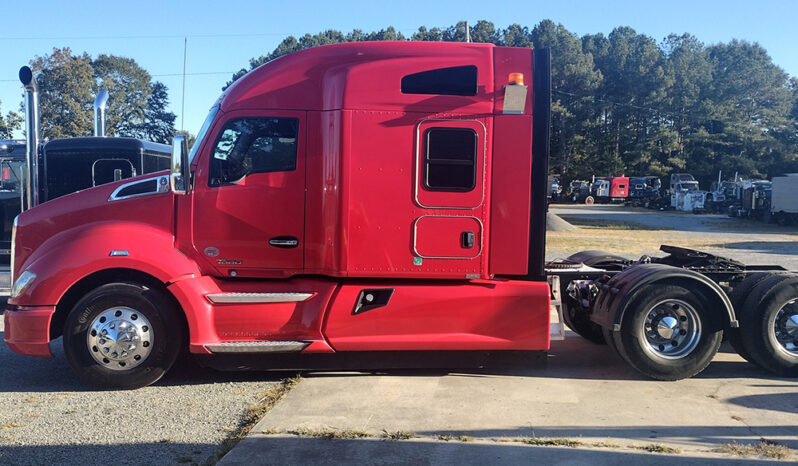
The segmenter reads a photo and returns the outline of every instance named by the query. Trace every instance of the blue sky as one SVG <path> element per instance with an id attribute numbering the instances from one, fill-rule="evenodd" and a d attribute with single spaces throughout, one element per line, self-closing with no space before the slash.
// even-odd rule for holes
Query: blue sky
<path id="1" fill-rule="evenodd" d="M 56 1 L 40 0 L 36 2 L 4 2 L 0 32 L 0 48 L 3 58 L 0 70 L 0 111 L 17 110 L 21 99 L 21 87 L 17 78 L 18 69 L 36 55 L 48 54 L 55 47 L 69 46 L 75 53 L 87 52 L 93 56 L 104 53 L 131 57 L 169 88 L 172 111 L 178 114 L 177 127 L 181 127 L 182 73 L 184 37 L 188 36 L 184 126 L 196 134 L 206 113 L 233 72 L 247 66 L 250 58 L 269 53 L 287 35 L 311 34 L 327 29 L 373 31 L 392 25 L 408 36 L 420 26 L 447 27 L 459 21 L 491 20 L 499 29 L 515 22 L 531 28 L 542 19 L 552 19 L 579 35 L 599 32 L 607 34 L 616 26 L 627 26 L 660 40 L 670 33 L 691 33 L 707 44 L 726 42 L 734 38 L 757 42 L 766 48 L 776 63 L 793 76 L 798 76 L 798 0 L 722 0 L 671 0 L 667 2 L 623 1 L 578 1 L 574 0 L 513 2 L 435 1 L 285 1 L 226 0 L 162 1 L 139 0 L 134 2 L 104 1 Z"/>

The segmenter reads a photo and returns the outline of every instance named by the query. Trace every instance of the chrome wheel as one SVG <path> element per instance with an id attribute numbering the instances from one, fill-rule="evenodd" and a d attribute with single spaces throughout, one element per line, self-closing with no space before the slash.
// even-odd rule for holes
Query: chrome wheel
<path id="1" fill-rule="evenodd" d="M 776 314 L 773 327 L 773 336 L 778 343 L 777 348 L 782 351 L 793 357 L 798 356 L 798 299 L 793 299 L 782 306 Z"/>
<path id="2" fill-rule="evenodd" d="M 102 366 L 112 370 L 129 370 L 139 365 L 146 360 L 152 350 L 152 326 L 145 316 L 133 309 L 126 307 L 113 307 L 99 314 L 92 322 L 87 333 L 87 343 L 90 355 Z"/>
<path id="3" fill-rule="evenodd" d="M 650 308 L 643 322 L 642 334 L 645 349 L 652 354 L 665 359 L 679 359 L 689 354 L 695 349 L 699 342 L 701 334 L 701 322 L 697 312 L 694 307 L 684 301 L 677 299 L 668 299 L 659 302 Z"/>

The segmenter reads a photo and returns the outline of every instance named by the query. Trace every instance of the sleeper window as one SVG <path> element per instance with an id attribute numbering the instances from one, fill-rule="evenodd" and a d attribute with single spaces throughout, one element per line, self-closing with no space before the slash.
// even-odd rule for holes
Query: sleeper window
<path id="1" fill-rule="evenodd" d="M 219 186 L 238 182 L 248 175 L 256 173 L 288 171 L 296 170 L 298 128 L 299 123 L 297 118 L 239 118 L 226 122 L 212 152 L 209 183 L 210 186 Z"/>
<path id="2" fill-rule="evenodd" d="M 430 94 L 464 96 L 476 96 L 478 87 L 477 67 L 473 65 L 435 69 L 407 75 L 401 79 L 401 93 L 406 94 Z"/>
<path id="3" fill-rule="evenodd" d="M 476 184 L 477 135 L 474 130 L 462 128 L 430 128 L 425 133 L 425 157 L 424 162 L 425 188 L 432 191 L 468 192 L 474 189 Z"/>

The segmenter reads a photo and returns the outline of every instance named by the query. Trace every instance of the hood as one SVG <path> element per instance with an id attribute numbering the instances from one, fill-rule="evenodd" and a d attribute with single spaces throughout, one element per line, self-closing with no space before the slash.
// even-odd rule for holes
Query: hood
<path id="1" fill-rule="evenodd" d="M 20 214 L 16 220 L 16 226 L 14 266 L 14 276 L 18 276 L 39 247 L 52 238 L 58 237 L 68 241 L 70 231 L 79 234 L 80 229 L 99 222 L 131 222 L 144 224 L 173 232 L 174 218 L 174 196 L 168 188 L 168 172 L 162 171 L 106 184 L 69 194 L 44 203 Z M 161 178 L 167 181 L 164 189 L 162 185 Z"/>

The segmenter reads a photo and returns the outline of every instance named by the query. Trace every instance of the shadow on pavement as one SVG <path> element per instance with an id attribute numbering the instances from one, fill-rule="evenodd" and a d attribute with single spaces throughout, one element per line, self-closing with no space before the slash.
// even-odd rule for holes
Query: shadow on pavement
<path id="1" fill-rule="evenodd" d="M 603 438 L 620 441 L 627 440 L 637 443 L 652 443 L 665 442 L 669 445 L 677 444 L 684 439 L 688 439 L 692 443 L 698 442 L 711 445 L 718 445 L 735 442 L 740 443 L 742 439 L 754 437 L 751 441 L 756 441 L 760 437 L 771 439 L 780 439 L 778 443 L 793 449 L 798 448 L 798 440 L 795 436 L 797 426 L 680 426 L 676 427 L 651 425 L 653 426 L 570 426 L 566 427 L 548 426 L 524 426 L 508 429 L 459 430 L 427 432 L 421 431 L 415 433 L 422 436 L 450 435 L 455 437 L 462 436 L 487 439 L 492 438 L 521 438 L 528 437 L 578 440 L 582 438 Z"/>
<path id="2" fill-rule="evenodd" d="M 576 336 L 570 336 L 564 341 L 553 341 L 550 353 L 543 364 L 467 370 L 429 369 L 404 369 L 355 371 L 301 371 L 309 377 L 364 376 L 379 374 L 399 375 L 405 377 L 423 377 L 456 374 L 466 377 L 484 377 L 507 376 L 553 378 L 577 380 L 649 380 L 629 367 L 606 346 L 593 344 Z M 39 358 L 15 354 L 4 344 L 0 342 L 0 358 L 3 362 L 3 375 L 0 379 L 0 392 L 97 391 L 79 380 L 67 364 L 60 338 L 50 343 L 55 358 Z M 177 386 L 244 381 L 272 381 L 296 375 L 297 370 L 263 371 L 219 371 L 202 367 L 189 358 L 183 358 L 155 385 L 164 386 Z M 716 361 L 696 377 L 721 379 L 754 378 L 766 380 L 791 380 L 774 377 L 756 366 L 739 359 L 739 361 Z M 0 331 L 0 341 L 5 333 Z M 725 345 L 723 351 L 729 351 Z"/>
<path id="3" fill-rule="evenodd" d="M 687 455 L 660 455 L 631 450 L 627 451 L 529 446 L 517 443 L 479 442 L 470 443 L 458 442 L 438 442 L 415 440 L 406 441 L 356 440 L 328 440 L 298 437 L 272 436 L 245 439 L 218 464 L 227 466 L 238 465 L 249 466 L 253 464 L 365 464 L 398 465 L 479 464 L 614 465 L 622 464 L 639 465 L 658 465 L 676 462 L 680 464 L 728 464 L 733 459 L 698 457 Z M 748 464 L 743 461 L 734 461 L 735 464 Z M 754 461 L 749 464 L 762 464 Z"/>

